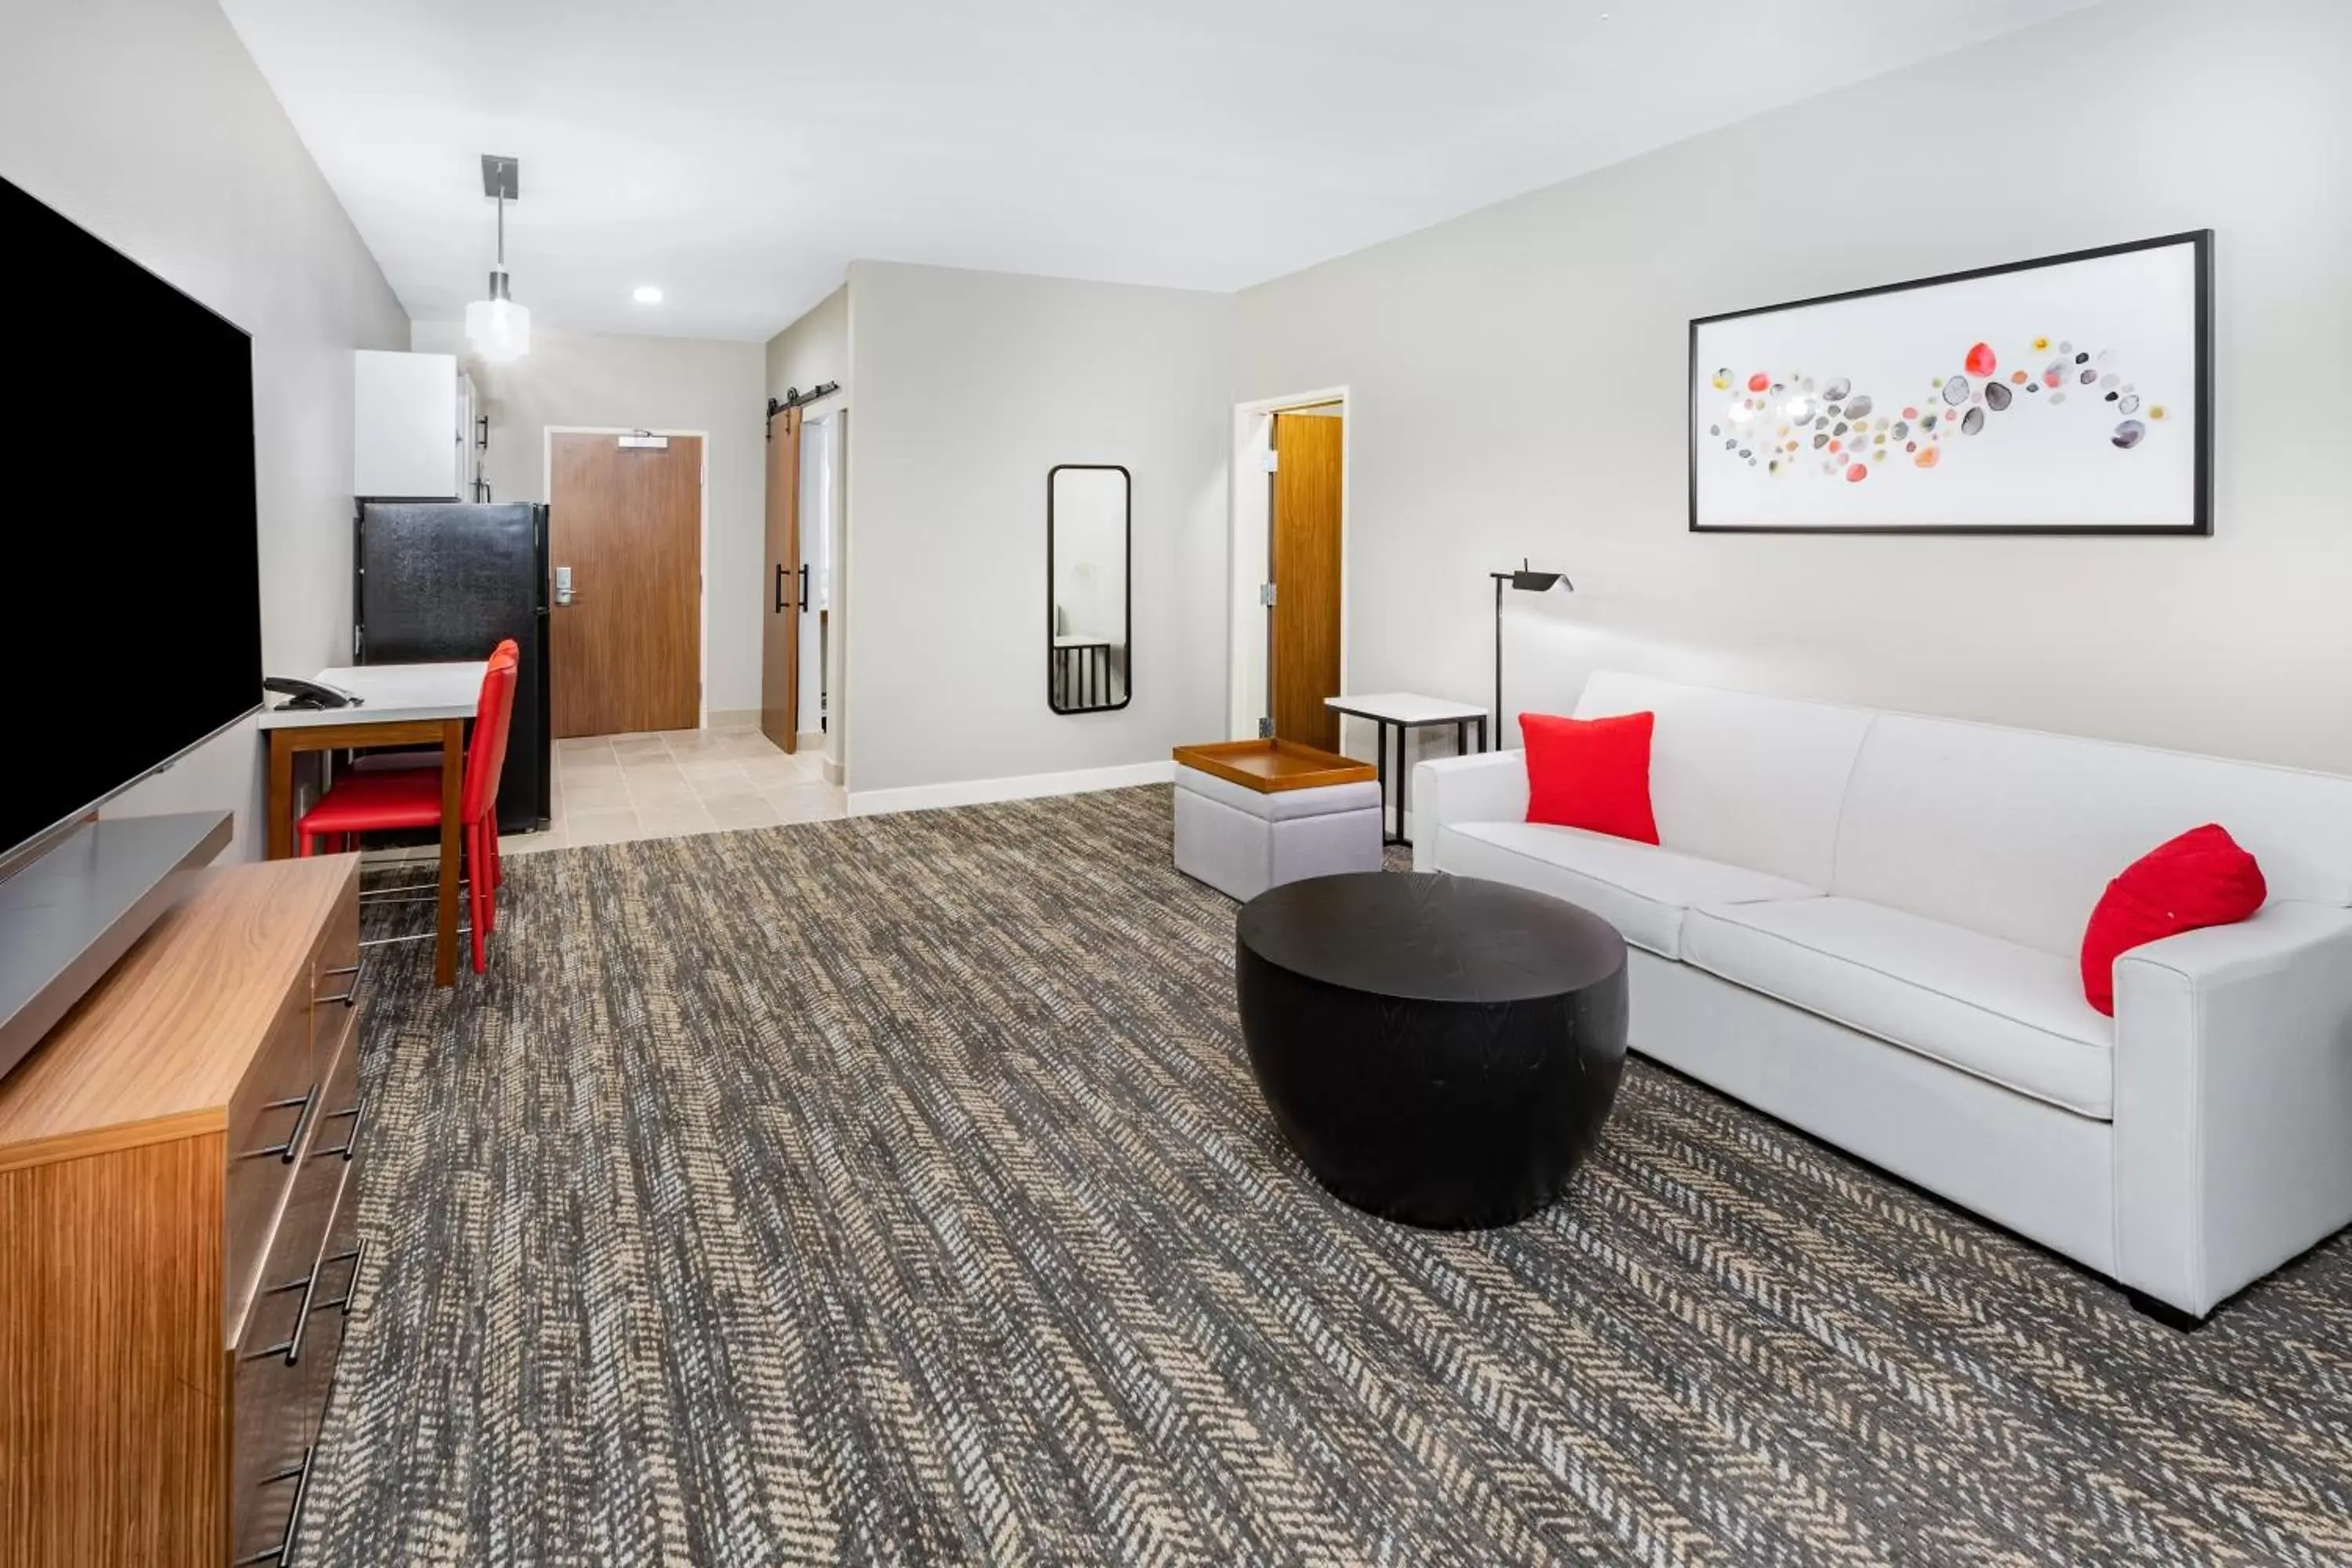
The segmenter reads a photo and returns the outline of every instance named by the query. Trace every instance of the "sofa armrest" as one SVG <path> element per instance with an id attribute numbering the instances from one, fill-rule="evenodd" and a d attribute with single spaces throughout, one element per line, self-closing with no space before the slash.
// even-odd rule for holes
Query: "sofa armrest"
<path id="1" fill-rule="evenodd" d="M 2114 1128 L 2117 1276 L 2126 1283 L 2197 1315 L 2352 1220 L 2352 910 L 2281 900 L 2244 922 L 2191 931 L 2129 951 L 2116 961 Z"/>
<path id="2" fill-rule="evenodd" d="M 1526 820 L 1528 794 L 1524 752 L 1507 750 L 1420 762 L 1410 777 L 1412 821 L 1404 827 L 1414 841 L 1414 863 L 1416 870 L 1434 870 L 1433 858 L 1440 827 L 1457 823 Z"/>

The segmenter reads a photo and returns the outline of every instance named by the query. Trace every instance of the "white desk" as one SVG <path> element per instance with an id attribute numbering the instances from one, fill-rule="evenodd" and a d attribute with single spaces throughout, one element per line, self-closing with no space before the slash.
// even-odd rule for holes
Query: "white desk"
<path id="1" fill-rule="evenodd" d="M 361 705 L 322 710 L 265 708 L 258 725 L 268 735 L 268 849 L 269 858 L 287 858 L 294 853 L 294 759 L 301 752 L 430 743 L 440 747 L 442 812 L 436 920 L 436 978 L 437 985 L 454 984 L 457 958 L 457 892 L 460 858 L 459 807 L 464 751 L 464 724 L 476 712 L 487 660 L 326 668 L 312 679 L 361 697 Z"/>
<path id="2" fill-rule="evenodd" d="M 462 661 L 328 668 L 318 672 L 313 680 L 352 692 L 363 700 L 361 707 L 323 710 L 266 708 L 258 719 L 263 731 L 293 727 L 472 718 L 487 668 L 487 660 Z"/>
<path id="3" fill-rule="evenodd" d="M 1396 816 L 1398 831 L 1385 841 L 1407 846 L 1408 734 L 1412 728 L 1451 724 L 1456 729 L 1457 754 L 1469 752 L 1469 725 L 1476 724 L 1478 752 L 1487 749 L 1487 710 L 1483 707 L 1412 693 L 1396 692 L 1328 697 L 1325 705 L 1335 712 L 1369 720 L 1376 724 L 1376 768 L 1385 795 L 1389 729 L 1397 731 Z"/>

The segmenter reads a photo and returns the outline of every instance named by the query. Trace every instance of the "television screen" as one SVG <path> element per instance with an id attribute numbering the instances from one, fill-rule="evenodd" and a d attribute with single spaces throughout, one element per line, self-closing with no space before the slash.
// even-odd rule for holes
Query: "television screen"
<path id="1" fill-rule="evenodd" d="M 13 301 L 8 367 L 0 380 L 0 438 L 13 447 L 16 476 L 0 493 L 9 590 L 0 622 L 0 664 L 24 702 L 0 822 L 0 855 L 79 815 L 257 707 L 261 668 L 252 365 L 248 334 L 0 177 L 0 297 Z"/>

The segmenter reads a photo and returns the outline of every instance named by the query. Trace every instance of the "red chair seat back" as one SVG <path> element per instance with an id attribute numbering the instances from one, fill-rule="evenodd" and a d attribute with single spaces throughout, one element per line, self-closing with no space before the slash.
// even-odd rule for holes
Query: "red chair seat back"
<path id="1" fill-rule="evenodd" d="M 508 638 L 497 646 L 488 661 L 461 786 L 460 823 L 468 826 L 478 823 L 495 807 L 507 748 L 516 684 L 519 652 L 516 641 Z"/>

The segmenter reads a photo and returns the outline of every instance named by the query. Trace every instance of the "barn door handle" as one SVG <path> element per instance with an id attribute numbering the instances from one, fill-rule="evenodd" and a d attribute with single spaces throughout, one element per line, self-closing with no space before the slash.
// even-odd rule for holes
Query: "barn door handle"
<path id="1" fill-rule="evenodd" d="M 803 613 L 806 613 L 809 607 L 809 575 L 810 568 L 805 563 L 799 567 L 800 589 L 798 608 Z"/>
<path id="2" fill-rule="evenodd" d="M 782 614 L 787 607 L 785 599 L 784 582 L 785 566 L 780 561 L 775 566 L 774 602 L 774 613 Z"/>

